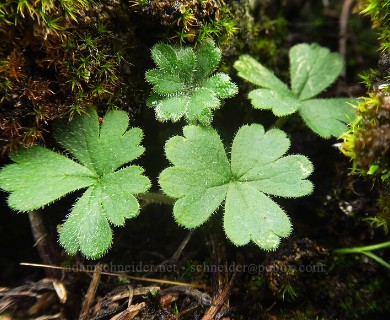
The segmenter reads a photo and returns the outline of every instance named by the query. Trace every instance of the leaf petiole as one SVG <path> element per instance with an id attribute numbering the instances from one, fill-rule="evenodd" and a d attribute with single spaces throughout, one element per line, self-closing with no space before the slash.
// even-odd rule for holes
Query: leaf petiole
<path id="1" fill-rule="evenodd" d="M 148 203 L 164 204 L 168 205 L 172 205 L 175 203 L 175 199 L 166 195 L 160 192 L 145 192 L 147 193 L 137 194 L 136 197 L 137 199 L 142 200 Z"/>

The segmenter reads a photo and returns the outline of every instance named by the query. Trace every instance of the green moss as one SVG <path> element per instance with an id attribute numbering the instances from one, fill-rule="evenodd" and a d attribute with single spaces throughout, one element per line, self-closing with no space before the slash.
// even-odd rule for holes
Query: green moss
<path id="1" fill-rule="evenodd" d="M 370 17 L 372 22 L 372 27 L 377 31 L 379 35 L 380 49 L 388 53 L 390 52 L 390 0 L 360 0 L 358 3 L 358 7 L 361 11 L 361 13 Z"/>
<path id="2" fill-rule="evenodd" d="M 64 79 L 63 88 L 64 91 L 73 93 L 73 101 L 69 110 L 70 113 L 79 113 L 78 108 L 84 109 L 90 105 L 105 103 L 110 108 L 120 103 L 120 97 L 114 95 L 122 82 L 119 73 L 119 67 L 123 58 L 115 54 L 117 50 L 121 50 L 115 46 L 121 45 L 120 43 L 116 43 L 111 31 L 107 30 L 103 24 L 88 28 L 89 30 L 69 36 L 66 43 L 63 44 L 64 54 L 64 60 L 60 75 Z"/>
<path id="3" fill-rule="evenodd" d="M 390 163 L 388 156 L 390 153 L 389 145 L 390 141 L 390 97 L 385 86 L 384 89 L 377 89 L 369 94 L 369 97 L 363 98 L 357 106 L 358 117 L 351 125 L 349 131 L 343 135 L 342 152 L 353 160 L 353 168 L 355 172 L 365 176 L 369 175 L 373 177 L 379 177 L 384 181 L 389 181 L 388 171 Z"/>
<path id="4" fill-rule="evenodd" d="M 47 28 L 48 33 L 53 32 L 55 33 L 61 29 L 61 23 L 65 20 L 72 20 L 77 22 L 80 10 L 82 10 L 89 4 L 94 2 L 91 0 L 70 0 L 66 1 L 56 0 L 39 0 L 35 1 L 27 0 L 11 0 L 0 4 L 0 23 L 4 25 L 14 24 L 15 26 L 24 24 L 25 20 L 27 19 L 35 21 L 39 25 Z"/>
<path id="5" fill-rule="evenodd" d="M 230 41 L 225 42 L 222 46 L 224 52 L 225 58 L 222 63 L 221 69 L 225 72 L 230 72 L 233 64 L 240 54 L 249 54 L 259 61 L 263 61 L 267 67 L 272 67 L 282 79 L 288 79 L 288 62 L 287 64 L 288 47 L 286 47 L 286 39 L 289 32 L 287 26 L 287 20 L 283 15 L 282 8 L 278 8 L 276 12 L 271 4 L 263 3 L 259 8 L 255 10 L 251 7 L 249 2 L 245 2 L 244 5 L 233 2 L 230 5 L 230 10 L 233 14 L 235 18 L 237 31 L 234 37 L 230 38 Z M 283 69 L 282 73 L 279 69 Z M 243 87 L 243 91 L 247 90 Z"/>
<path id="6" fill-rule="evenodd" d="M 165 33 L 163 37 L 168 39 L 172 42 L 181 44 L 188 43 L 197 43 L 210 38 L 214 39 L 219 44 L 228 43 L 238 31 L 237 22 L 229 6 L 222 1 L 209 0 L 207 1 L 194 1 L 184 0 L 178 1 L 174 0 L 162 1 L 132 1 L 132 7 L 134 11 L 141 15 L 150 17 L 159 24 L 165 28 Z"/>
<path id="7" fill-rule="evenodd" d="M 29 146 L 43 140 L 50 121 L 64 117 L 73 118 L 74 115 L 83 113 L 88 108 L 92 106 L 99 108 L 103 112 L 123 104 L 129 91 L 128 86 L 123 86 L 124 80 L 119 69 L 129 65 L 123 55 L 126 39 L 113 34 L 114 24 L 109 24 L 110 18 L 107 14 L 108 10 L 101 6 L 88 7 L 90 0 L 76 0 L 60 1 L 54 0 L 26 1 L 11 1 L 0 5 L 0 33 L 2 40 L 0 47 L 0 117 L 4 120 L 1 124 L 0 147 L 3 151 L 16 149 L 20 145 Z"/>

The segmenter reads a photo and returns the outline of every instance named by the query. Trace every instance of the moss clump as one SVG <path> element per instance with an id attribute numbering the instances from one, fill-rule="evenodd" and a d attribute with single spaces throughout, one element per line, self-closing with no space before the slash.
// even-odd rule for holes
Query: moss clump
<path id="1" fill-rule="evenodd" d="M 203 0 L 199 1 L 187 0 L 178 0 L 155 1 L 136 0 L 131 2 L 133 10 L 143 15 L 150 16 L 158 23 L 167 29 L 164 38 L 169 38 L 175 42 L 186 43 L 192 43 L 201 41 L 208 38 L 212 38 L 221 44 L 229 41 L 238 30 L 236 25 L 236 21 L 233 17 L 228 6 L 221 0 Z"/>
<path id="2" fill-rule="evenodd" d="M 232 10 L 235 14 L 239 27 L 239 31 L 237 35 L 230 45 L 236 52 L 249 54 L 261 61 L 265 61 L 266 65 L 275 67 L 280 61 L 278 60 L 288 54 L 288 49 L 283 46 L 288 34 L 288 22 L 283 15 L 283 6 L 275 13 L 271 4 L 263 3 L 257 8 L 251 7 L 249 1 L 245 7 L 236 3 L 232 3 Z"/>
<path id="3" fill-rule="evenodd" d="M 363 174 L 375 174 L 385 173 L 389 165 L 388 157 L 390 150 L 390 97 L 386 90 L 377 89 L 369 94 L 369 97 L 364 98 L 357 106 L 358 117 L 352 125 L 349 131 L 343 136 L 344 140 L 342 147 L 342 152 L 354 161 L 353 167 Z"/>
<path id="4" fill-rule="evenodd" d="M 357 106 L 358 117 L 351 125 L 349 130 L 342 136 L 343 140 L 341 151 L 353 161 L 353 172 L 376 182 L 376 186 L 379 196 L 377 200 L 378 214 L 367 219 L 373 227 L 384 228 L 386 232 L 389 216 L 387 205 L 390 201 L 390 195 L 389 191 L 390 183 L 390 124 L 390 98 L 388 86 L 381 85 L 370 92 L 368 97 L 363 98 Z"/>
<path id="5" fill-rule="evenodd" d="M 75 26 L 80 13 L 85 9 L 88 4 L 88 0 L 60 1 L 51 0 L 47 1 L 39 0 L 37 1 L 8 1 L 0 5 L 0 34 L 2 41 L 0 48 L 0 102 L 1 134 L 1 148 L 4 153 L 8 149 L 12 150 L 21 144 L 27 146 L 32 144 L 36 141 L 42 140 L 46 122 L 55 118 L 64 113 L 63 103 L 58 103 L 56 96 L 57 87 L 52 83 L 54 78 L 50 68 L 55 69 L 58 61 L 47 53 L 59 45 L 63 39 Z"/>
<path id="6" fill-rule="evenodd" d="M 2 41 L 0 48 L 0 95 L 1 141 L 0 146 L 2 152 L 15 150 L 20 145 L 29 146 L 44 139 L 44 134 L 47 129 L 47 124 L 54 119 L 73 116 L 82 113 L 90 106 L 104 106 L 104 111 L 122 103 L 126 94 L 120 69 L 126 63 L 123 55 L 125 39 L 115 36 L 111 29 L 109 12 L 113 8 L 95 4 L 89 7 L 90 0 L 76 0 L 66 1 L 46 0 L 33 1 L 9 1 L 0 5 L 0 34 Z"/>
<path id="7" fill-rule="evenodd" d="M 377 30 L 379 34 L 380 49 L 385 52 L 390 53 L 390 0 L 360 0 L 357 5 L 357 9 L 361 11 L 361 13 L 370 17 L 372 22 L 373 29 Z"/>
<path id="8" fill-rule="evenodd" d="M 267 270 L 266 277 L 268 286 L 272 291 L 275 296 L 282 300 L 294 300 L 302 295 L 302 284 L 310 273 L 321 273 L 325 272 L 325 266 L 324 262 L 329 255 L 328 250 L 305 238 L 294 241 L 283 247 L 276 253 L 270 256 L 270 260 L 267 264 Z"/>

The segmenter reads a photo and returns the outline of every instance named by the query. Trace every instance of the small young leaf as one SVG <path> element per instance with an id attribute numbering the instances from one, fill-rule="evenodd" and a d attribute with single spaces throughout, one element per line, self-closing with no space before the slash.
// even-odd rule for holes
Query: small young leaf
<path id="1" fill-rule="evenodd" d="M 170 72 L 174 73 L 175 70 L 173 68 L 177 63 L 177 58 L 176 53 L 171 46 L 164 44 L 157 44 L 152 48 L 151 53 L 152 51 L 152 57 L 154 61 L 159 68 L 168 72 Z"/>
<path id="2" fill-rule="evenodd" d="M 199 46 L 195 52 L 197 61 L 197 65 L 198 67 L 196 71 L 196 75 L 197 79 L 201 80 L 206 78 L 215 71 L 221 59 L 221 53 L 220 49 L 216 47 L 213 41 L 207 40 L 203 42 L 203 44 Z M 229 82 L 231 80 L 227 77 Z"/>
<path id="3" fill-rule="evenodd" d="M 148 106 L 155 108 L 157 119 L 161 121 L 171 120 L 175 122 L 184 117 L 190 122 L 199 122 L 205 125 L 211 124 L 212 116 L 212 110 L 219 108 L 221 104 L 220 99 L 231 97 L 237 93 L 237 87 L 231 81 L 228 75 L 221 73 L 211 76 L 218 64 L 221 58 L 221 52 L 212 41 L 204 41 L 196 50 L 189 48 L 172 47 L 167 45 L 158 44 L 152 50 L 152 56 L 158 68 L 146 72 L 146 80 L 153 85 L 153 90 L 147 102 Z"/>
<path id="4" fill-rule="evenodd" d="M 60 231 L 60 242 L 68 253 L 74 254 L 79 250 L 88 258 L 97 258 L 104 254 L 111 244 L 112 240 L 112 234 L 110 223 L 121 227 L 127 218 L 131 218 L 138 214 L 139 206 L 134 194 L 145 192 L 150 186 L 150 180 L 142 175 L 143 169 L 137 166 L 128 166 L 118 170 L 118 168 L 140 156 L 145 149 L 139 145 L 142 138 L 142 131 L 137 128 L 128 129 L 129 118 L 124 111 L 112 111 L 107 113 L 101 126 L 96 111 L 91 110 L 88 115 L 81 116 L 69 123 L 58 124 L 54 131 L 57 141 L 82 164 L 42 147 L 35 147 L 21 151 L 11 157 L 16 163 L 4 167 L 0 172 L 0 188 L 11 192 L 9 203 L 12 208 L 22 211 L 34 210 L 52 202 L 73 191 L 83 188 L 89 187 L 76 203 Z"/>
<path id="5" fill-rule="evenodd" d="M 175 94 L 179 92 L 182 88 L 182 83 L 180 79 L 177 74 L 172 74 L 167 72 L 163 72 L 157 69 L 153 69 L 146 72 L 145 76 L 147 81 L 154 85 L 153 90 L 167 95 L 170 94 Z"/>
<path id="6" fill-rule="evenodd" d="M 190 122 L 194 122 L 197 120 L 201 123 L 206 125 L 210 122 L 208 121 L 212 116 L 210 110 L 218 108 L 220 104 L 220 100 L 219 100 L 214 92 L 207 88 L 200 88 L 194 92 L 188 102 L 187 109 L 187 113 L 186 117 Z"/>
<path id="7" fill-rule="evenodd" d="M 173 166 L 164 170 L 159 177 L 159 182 L 162 189 L 167 195 L 177 199 L 173 211 L 176 221 L 187 228 L 194 228 L 205 222 L 210 216 L 226 200 L 224 221 L 225 231 L 229 239 L 237 245 L 243 245 L 252 240 L 259 246 L 267 250 L 275 249 L 278 245 L 281 237 L 287 237 L 292 229 L 289 219 L 280 207 L 263 193 L 288 197 L 299 197 L 312 192 L 312 185 L 309 181 L 305 180 L 312 171 L 312 166 L 309 160 L 301 155 L 282 157 L 289 147 L 289 141 L 284 132 L 275 128 L 265 133 L 262 125 L 251 125 L 240 128 L 233 142 L 231 153 L 231 163 L 229 163 L 222 141 L 214 129 L 195 126 L 188 126 L 184 128 L 184 137 L 176 136 L 167 141 L 165 148 L 167 157 Z"/>
<path id="8" fill-rule="evenodd" d="M 203 87 L 209 89 L 215 93 L 218 97 L 223 99 L 226 98 L 233 96 L 237 93 L 237 88 L 235 84 L 230 81 L 230 77 L 227 75 L 223 73 L 217 73 L 211 77 L 206 80 Z"/>
<path id="9" fill-rule="evenodd" d="M 185 113 L 187 106 L 189 102 L 189 97 L 184 95 L 179 96 L 175 96 L 161 99 L 158 97 L 155 101 L 151 102 L 154 104 L 159 98 L 157 105 L 155 109 L 156 114 L 156 118 L 160 121 L 164 121 L 171 120 L 175 122 L 179 120 Z"/>
<path id="10" fill-rule="evenodd" d="M 291 79 L 292 91 L 284 84 L 270 71 L 248 55 L 241 56 L 234 66 L 239 71 L 238 75 L 263 88 L 253 90 L 249 93 L 249 97 L 254 107 L 260 109 L 271 109 L 276 116 L 285 116 L 298 111 L 308 126 L 316 133 L 325 138 L 338 137 L 347 129 L 346 123 L 353 120 L 354 110 L 352 106 L 345 103 L 349 99 L 329 99 L 325 100 L 317 99 L 308 100 L 327 88 L 341 73 L 343 66 L 343 61 L 337 53 L 332 53 L 327 49 L 315 44 L 298 44 L 290 49 Z"/>
<path id="11" fill-rule="evenodd" d="M 196 56 L 192 48 L 179 48 L 176 50 L 177 60 L 177 65 L 178 67 L 174 70 L 178 75 L 181 82 L 190 86 L 193 85 L 194 72 L 197 68 L 197 63 Z"/>

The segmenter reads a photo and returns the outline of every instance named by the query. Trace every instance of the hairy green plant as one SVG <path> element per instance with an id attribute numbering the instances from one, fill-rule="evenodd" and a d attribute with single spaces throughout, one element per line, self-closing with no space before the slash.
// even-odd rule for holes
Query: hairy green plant
<path id="1" fill-rule="evenodd" d="M 221 58 L 221 50 L 215 46 L 213 41 L 204 41 L 197 49 L 176 47 L 164 44 L 158 44 L 153 47 L 152 52 L 152 57 L 158 68 L 150 70 L 146 73 L 146 78 L 153 86 L 153 90 L 147 102 L 148 106 L 155 108 L 156 116 L 158 120 L 162 121 L 171 120 L 175 122 L 184 117 L 190 122 L 198 122 L 208 125 L 212 119 L 212 110 L 220 107 L 221 103 L 220 99 L 224 99 L 234 96 L 237 92 L 237 88 L 235 84 L 231 82 L 230 77 L 224 73 L 217 73 L 212 75 L 216 68 Z"/>
<path id="2" fill-rule="evenodd" d="M 185 126 L 184 131 L 184 137 L 176 136 L 167 141 L 165 151 L 168 159 L 173 165 L 162 172 L 159 178 L 160 187 L 169 196 L 177 199 L 173 210 L 176 221 L 187 228 L 194 228 L 204 223 L 225 200 L 224 228 L 227 236 L 235 245 L 244 245 L 252 241 L 262 248 L 268 250 L 277 249 L 281 237 L 287 237 L 291 231 L 291 224 L 288 217 L 280 207 L 265 194 L 286 197 L 299 197 L 312 193 L 312 184 L 306 179 L 312 171 L 312 163 L 303 155 L 291 155 L 282 157 L 289 148 L 290 142 L 285 133 L 278 129 L 271 129 L 266 133 L 261 125 L 255 124 L 241 127 L 234 139 L 231 150 L 231 160 L 229 161 L 222 142 L 216 131 L 211 128 L 196 126 Z"/>
<path id="3" fill-rule="evenodd" d="M 285 155 L 291 143 L 285 132 L 275 128 L 267 131 L 259 124 L 245 125 L 239 129 L 233 141 L 229 157 L 217 132 L 208 125 L 212 119 L 211 110 L 220 106 L 220 98 L 231 97 L 238 90 L 225 73 L 212 74 L 221 58 L 221 53 L 211 40 L 194 49 L 158 44 L 152 50 L 152 56 L 158 67 L 146 73 L 146 78 L 154 87 L 148 103 L 156 109 L 156 119 L 176 121 L 183 117 L 193 124 L 184 127 L 183 136 L 174 136 L 165 143 L 166 156 L 172 165 L 161 172 L 158 182 L 166 195 L 146 192 L 150 185 L 149 179 L 142 175 L 142 168 L 132 165 L 121 167 L 140 156 L 144 150 L 139 144 L 143 133 L 139 128 L 128 129 L 128 117 L 123 111 L 110 111 L 101 122 L 93 109 L 68 123 L 59 123 L 54 129 L 54 137 L 76 160 L 38 146 L 10 155 L 15 162 L 0 170 L 0 188 L 12 193 L 7 201 L 12 209 L 27 212 L 42 207 L 69 193 L 84 188 L 88 188 L 77 201 L 60 230 L 60 242 L 70 255 L 80 251 L 89 258 L 99 258 L 112 244 L 112 231 L 109 224 L 122 226 L 127 218 L 135 217 L 139 210 L 139 204 L 134 195 L 151 202 L 174 204 L 173 211 L 176 221 L 186 228 L 196 228 L 202 224 L 224 203 L 224 228 L 227 236 L 235 245 L 242 246 L 251 241 L 266 250 L 277 249 L 281 238 L 289 236 L 292 228 L 290 220 L 284 211 L 271 197 L 301 197 L 311 193 L 314 185 L 307 179 L 313 169 L 312 163 L 303 155 Z M 305 115 L 313 104 L 318 109 L 319 117 L 331 123 L 324 127 L 314 120 L 309 125 L 325 136 L 341 129 L 332 112 L 334 101 L 346 101 L 346 99 L 321 100 L 312 98 L 335 80 L 342 66 L 339 58 L 325 49 L 315 46 L 300 45 L 292 49 L 292 86 L 291 90 L 268 70 L 248 56 L 243 56 L 236 65 L 240 75 L 265 88 L 252 91 L 256 104 L 262 101 L 278 115 L 290 114 L 298 110 Z M 79 70 L 88 70 L 90 57 L 86 54 L 77 60 Z M 99 68 L 103 77 L 110 76 L 112 66 L 107 61 Z M 80 44 L 93 50 L 94 40 L 87 37 Z M 336 102 L 337 107 L 347 112 L 352 107 L 345 108 Z M 328 73 L 322 71 L 322 65 L 329 65 Z"/>
<path id="4" fill-rule="evenodd" d="M 75 158 L 77 162 L 63 155 L 40 146 L 25 149 L 11 155 L 11 159 L 16 162 L 3 168 L 0 172 L 0 188 L 11 193 L 8 199 L 9 207 L 19 211 L 29 211 L 41 208 L 76 190 L 87 188 L 83 195 L 77 200 L 70 213 L 60 230 L 60 242 L 69 254 L 74 254 L 79 250 L 88 258 L 97 258 L 104 254 L 112 243 L 112 232 L 110 223 L 116 226 L 123 226 L 126 219 L 134 217 L 139 213 L 139 203 L 133 195 L 144 192 L 151 186 L 148 178 L 142 175 L 144 169 L 135 165 L 122 166 L 137 158 L 144 152 L 144 148 L 139 145 L 143 136 L 141 130 L 137 128 L 128 129 L 129 118 L 124 111 L 112 111 L 107 113 L 101 126 L 96 111 L 90 110 L 88 115 L 81 116 L 71 122 L 57 125 L 54 132 L 55 139 Z"/>
<path id="5" fill-rule="evenodd" d="M 355 100 L 346 98 L 324 99 L 313 99 L 320 93 L 333 83 L 340 74 L 343 68 L 343 59 L 336 53 L 332 53 L 327 49 L 315 44 L 298 44 L 290 49 L 289 55 L 290 61 L 290 67 L 291 89 L 279 79 L 268 69 L 248 55 L 242 55 L 234 64 L 239 76 L 261 88 L 253 90 L 248 94 L 254 107 L 260 109 L 271 109 L 274 114 L 279 117 L 298 112 L 309 127 L 316 133 L 325 138 L 338 137 L 347 130 L 347 123 L 353 119 L 355 113 L 353 107 L 349 104 Z"/>

